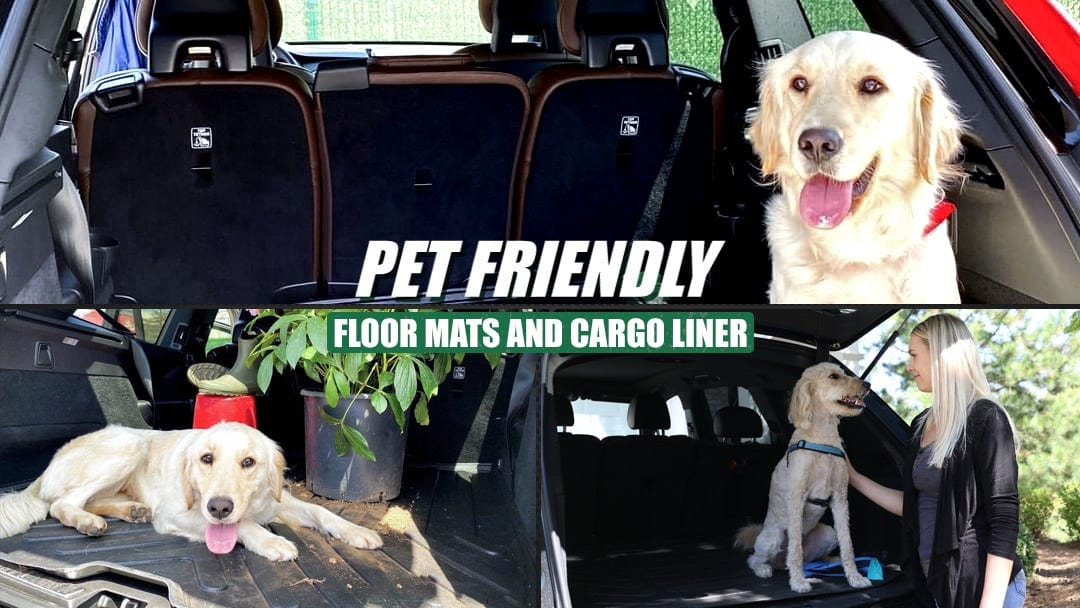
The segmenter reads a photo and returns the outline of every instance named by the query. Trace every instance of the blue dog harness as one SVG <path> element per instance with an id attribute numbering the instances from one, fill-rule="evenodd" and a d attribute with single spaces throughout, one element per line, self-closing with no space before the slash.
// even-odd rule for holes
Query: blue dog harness
<path id="1" fill-rule="evenodd" d="M 790 454 L 797 450 L 803 449 L 826 454 L 843 458 L 845 453 L 839 448 L 829 445 L 810 442 L 803 440 L 799 440 L 789 446 L 785 457 L 789 460 Z M 829 505 L 828 499 L 808 498 L 807 502 L 826 509 Z"/>

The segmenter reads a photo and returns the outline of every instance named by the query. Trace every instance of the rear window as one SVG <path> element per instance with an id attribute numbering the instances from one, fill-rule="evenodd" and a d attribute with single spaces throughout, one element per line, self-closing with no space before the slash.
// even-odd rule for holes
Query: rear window
<path id="1" fill-rule="evenodd" d="M 629 404 L 625 402 L 609 402 L 584 399 L 577 399 L 572 402 L 575 424 L 564 429 L 568 432 L 581 435 L 590 435 L 601 439 L 611 436 L 622 436 L 639 435 L 638 431 L 630 428 L 627 421 Z M 688 436 L 687 418 L 680 399 L 676 395 L 666 401 L 672 426 L 664 434 L 668 436 Z"/>
<path id="2" fill-rule="evenodd" d="M 491 37 L 481 23 L 476 0 L 280 0 L 283 16 L 283 40 L 290 42 L 314 41 L 327 42 L 369 41 L 374 42 L 429 42 L 469 44 L 490 41 Z"/>

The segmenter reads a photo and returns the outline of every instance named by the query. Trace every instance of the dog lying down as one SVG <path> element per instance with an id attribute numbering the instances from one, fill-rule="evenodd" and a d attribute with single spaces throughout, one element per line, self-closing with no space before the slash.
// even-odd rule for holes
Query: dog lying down
<path id="1" fill-rule="evenodd" d="M 769 296 L 771 303 L 960 303 L 955 258 L 944 221 L 954 208 L 943 201 L 944 187 L 962 175 L 953 162 L 961 150 L 961 123 L 931 64 L 886 37 L 863 32 L 836 32 L 819 36 L 764 66 L 759 81 L 759 111 L 747 133 L 762 163 L 761 173 L 778 184 L 781 192 L 768 202 L 765 223 L 773 269 Z"/>
<path id="2" fill-rule="evenodd" d="M 772 577 L 774 560 L 787 564 L 790 588 L 796 592 L 806 592 L 812 589 L 804 574 L 803 563 L 816 560 L 839 545 L 843 569 L 849 585 L 858 588 L 871 586 L 870 580 L 859 573 L 856 567 L 848 523 L 849 517 L 847 498 L 848 478 L 846 461 L 841 450 L 838 426 L 840 418 L 860 414 L 865 406 L 862 399 L 869 391 L 869 384 L 848 375 L 837 365 L 822 362 L 805 370 L 794 388 L 788 418 L 796 426 L 786 455 L 775 467 L 771 480 L 767 513 L 764 524 L 744 526 L 736 535 L 734 545 L 742 550 L 754 549 L 747 563 L 758 577 Z M 835 529 L 819 522 L 827 508 L 831 508 Z"/>
<path id="3" fill-rule="evenodd" d="M 106 533 L 105 515 L 131 522 L 152 522 L 156 531 L 205 543 L 211 553 L 226 554 L 239 542 L 254 553 L 274 561 L 294 560 L 298 554 L 295 544 L 263 527 L 271 521 L 316 529 L 359 549 L 374 549 L 383 545 L 378 533 L 349 522 L 322 507 L 299 500 L 283 489 L 284 458 L 276 444 L 256 429 L 237 423 L 221 423 L 204 430 L 157 431 L 112 426 L 74 439 L 59 449 L 42 475 L 24 491 L 0 496 L 0 539 L 24 532 L 33 524 L 51 515 L 65 525 L 92 537 Z"/>

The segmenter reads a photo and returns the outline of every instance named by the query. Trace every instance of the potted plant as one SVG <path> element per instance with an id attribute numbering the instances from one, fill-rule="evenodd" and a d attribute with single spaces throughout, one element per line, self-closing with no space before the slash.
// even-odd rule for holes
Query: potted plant
<path id="1" fill-rule="evenodd" d="M 316 386 L 315 390 L 301 390 L 305 403 L 305 433 L 306 485 L 313 493 L 332 498 L 370 502 L 392 499 L 400 493 L 406 434 L 410 415 L 421 425 L 429 424 L 428 403 L 450 371 L 453 362 L 462 360 L 462 354 L 411 354 L 333 353 L 327 347 L 327 315 L 333 311 L 325 309 L 298 309 L 281 313 L 271 310 L 261 312 L 251 323 L 266 325 L 268 317 L 275 318 L 269 328 L 259 336 L 247 360 L 248 366 L 257 366 L 257 381 L 260 391 L 266 391 L 274 374 L 288 368 L 301 371 Z"/>

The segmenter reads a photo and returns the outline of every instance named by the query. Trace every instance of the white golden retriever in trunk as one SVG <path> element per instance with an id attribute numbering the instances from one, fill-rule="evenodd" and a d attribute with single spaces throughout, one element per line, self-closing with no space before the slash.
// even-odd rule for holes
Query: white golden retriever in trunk
<path id="1" fill-rule="evenodd" d="M 768 579 L 773 573 L 772 561 L 780 556 L 786 557 L 790 588 L 796 592 L 808 592 L 811 587 L 803 572 L 803 560 L 812 561 L 832 550 L 838 543 L 845 576 L 850 585 L 858 588 L 871 586 L 871 582 L 857 571 L 851 540 L 847 499 L 848 479 L 846 461 L 840 451 L 839 418 L 861 414 L 864 407 L 862 399 L 869 391 L 869 384 L 846 374 L 838 365 L 822 362 L 805 370 L 794 388 L 788 415 L 795 428 L 786 455 L 775 467 L 771 480 L 767 514 L 763 525 L 751 525 L 740 529 L 735 538 L 735 548 L 754 549 L 747 563 L 757 576 Z M 827 508 L 831 508 L 836 530 L 819 522 Z"/>
<path id="2" fill-rule="evenodd" d="M 961 124 L 931 64 L 886 37 L 863 32 L 833 32 L 813 39 L 763 67 L 759 87 L 759 110 L 748 133 L 762 164 L 762 175 L 779 183 L 780 191 L 766 206 L 766 231 L 774 270 L 769 295 L 771 303 L 959 303 L 955 260 L 947 229 L 941 221 L 952 209 L 942 204 L 944 186 L 961 175 L 953 161 L 960 151 Z"/>
<path id="3" fill-rule="evenodd" d="M 49 515 L 87 535 L 99 536 L 107 531 L 106 515 L 133 522 L 151 522 L 159 533 L 176 535 L 204 543 L 212 553 L 229 553 L 238 541 L 252 552 L 274 561 L 293 560 L 298 554 L 295 544 L 263 527 L 270 522 L 313 528 L 358 548 L 373 549 L 383 545 L 378 533 L 347 521 L 324 508 L 297 499 L 283 489 L 284 459 L 277 445 L 259 431 L 240 423 L 221 423 L 205 430 L 158 431 L 113 426 L 76 438 L 60 448 L 42 475 L 22 492 L 0 496 L 0 538 L 20 534 Z"/>

